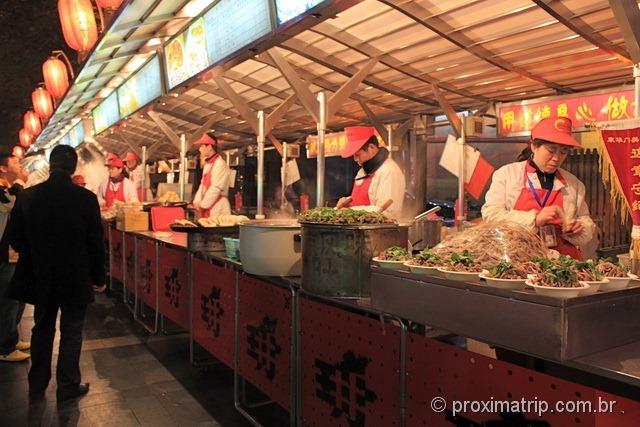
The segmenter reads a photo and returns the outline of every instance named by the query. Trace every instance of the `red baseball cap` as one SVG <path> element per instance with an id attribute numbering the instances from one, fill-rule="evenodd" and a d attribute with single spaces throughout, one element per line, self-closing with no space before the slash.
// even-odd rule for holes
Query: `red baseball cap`
<path id="1" fill-rule="evenodd" d="M 218 143 L 217 138 L 214 137 L 216 136 L 210 136 L 205 133 L 197 141 L 195 141 L 193 145 L 217 145 Z"/>
<path id="2" fill-rule="evenodd" d="M 109 152 L 106 156 L 106 162 L 108 163 L 112 160 L 120 157 L 119 156 L 119 155 L 115 153 Z"/>
<path id="3" fill-rule="evenodd" d="M 533 128 L 531 132 L 531 137 L 535 140 L 537 139 L 547 141 L 553 143 L 577 147 L 581 147 L 581 144 L 572 135 L 572 123 L 570 119 L 565 117 L 559 117 L 557 118 L 545 118 L 539 121 Z"/>
<path id="4" fill-rule="evenodd" d="M 74 175 L 72 178 L 72 182 L 77 185 L 82 185 L 82 186 L 86 185 L 86 182 L 83 176 L 81 175 Z"/>
<path id="5" fill-rule="evenodd" d="M 361 149 L 368 140 L 373 136 L 375 136 L 375 128 L 368 126 L 354 126 L 345 128 L 346 144 L 341 155 L 344 158 L 352 157 L 357 151 Z"/>
<path id="6" fill-rule="evenodd" d="M 110 168 L 115 167 L 124 169 L 126 167 L 125 166 L 122 160 L 118 156 L 117 158 L 113 158 L 107 162 L 107 166 Z"/>
<path id="7" fill-rule="evenodd" d="M 125 155 L 123 159 L 124 163 L 125 162 L 133 160 L 140 162 L 140 159 L 137 154 L 132 151 L 128 151 Z"/>

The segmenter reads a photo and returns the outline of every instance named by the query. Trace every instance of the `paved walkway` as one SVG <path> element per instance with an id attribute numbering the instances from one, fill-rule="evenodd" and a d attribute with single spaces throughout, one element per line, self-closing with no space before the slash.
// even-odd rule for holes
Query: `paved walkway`
<path id="1" fill-rule="evenodd" d="M 34 404 L 29 404 L 27 377 L 30 362 L 0 363 L 0 426 L 151 426 L 155 427 L 174 426 L 247 426 L 251 425 L 233 408 L 233 372 L 221 363 L 201 369 L 191 366 L 188 361 L 188 338 L 186 334 L 167 336 L 150 336 L 134 321 L 120 299 L 98 294 L 96 302 L 89 308 L 84 333 L 85 338 L 81 360 L 82 382 L 91 382 L 91 391 L 84 398 L 58 405 L 55 398 L 55 361 L 57 357 L 58 335 L 54 346 L 53 378 L 46 393 L 46 399 Z M 287 414 L 271 405 L 260 409 L 257 415 L 267 425 L 281 426 L 287 424 Z M 20 326 L 23 341 L 29 338 L 33 320 L 32 306 L 28 306 Z"/>

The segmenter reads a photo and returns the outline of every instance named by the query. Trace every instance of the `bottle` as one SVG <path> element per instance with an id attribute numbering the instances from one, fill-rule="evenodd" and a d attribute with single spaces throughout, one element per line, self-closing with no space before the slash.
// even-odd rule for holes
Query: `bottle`
<path id="1" fill-rule="evenodd" d="M 300 204 L 300 213 L 303 213 L 309 209 L 309 196 L 306 194 L 301 194 L 299 198 Z"/>
<path id="2" fill-rule="evenodd" d="M 234 210 L 236 211 L 240 211 L 243 207 L 242 193 L 238 191 L 238 192 L 235 193 L 235 198 L 234 202 L 235 205 Z"/>

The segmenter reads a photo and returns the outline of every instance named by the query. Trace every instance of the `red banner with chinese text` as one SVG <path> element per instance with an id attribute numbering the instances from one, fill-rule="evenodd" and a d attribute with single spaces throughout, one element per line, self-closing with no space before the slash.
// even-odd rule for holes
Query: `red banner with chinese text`
<path id="1" fill-rule="evenodd" d="M 325 133 L 325 157 L 340 156 L 347 142 L 346 132 Z M 317 143 L 318 139 L 317 135 L 309 135 L 307 138 L 307 158 L 317 158 Z M 376 133 L 379 143 L 383 145 L 382 138 Z"/>
<path id="2" fill-rule="evenodd" d="M 602 142 L 606 151 L 605 155 L 605 159 L 611 169 L 609 174 L 614 197 L 619 199 L 623 197 L 631 214 L 632 220 L 634 225 L 640 225 L 640 128 L 616 130 L 602 130 Z"/>
<path id="3" fill-rule="evenodd" d="M 579 127 L 589 123 L 634 118 L 634 89 L 626 90 L 620 89 L 612 92 L 593 94 L 581 94 L 580 96 L 547 98 L 539 100 L 524 101 L 520 103 L 502 104 L 498 106 L 499 126 L 499 134 L 506 136 L 512 135 L 527 134 L 537 122 L 544 118 L 567 117 L 572 120 L 573 127 Z"/>

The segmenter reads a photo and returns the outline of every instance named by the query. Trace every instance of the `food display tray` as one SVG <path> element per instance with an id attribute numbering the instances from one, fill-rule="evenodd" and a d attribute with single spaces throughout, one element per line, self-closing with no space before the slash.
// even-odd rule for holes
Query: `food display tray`
<path id="1" fill-rule="evenodd" d="M 559 361 L 570 360 L 631 343 L 640 339 L 640 286 L 634 286 L 618 291 L 605 292 L 565 299 L 542 296 L 528 290 L 509 290 L 489 286 L 483 283 L 456 282 L 437 277 L 423 276 L 373 267 L 371 278 L 371 304 L 377 309 L 417 323 L 427 325 L 494 345 L 538 357 Z"/>
<path id="2" fill-rule="evenodd" d="M 224 237 L 239 238 L 239 226 L 225 227 L 187 227 L 170 225 L 172 231 L 187 233 L 187 246 L 189 250 L 198 251 L 224 251 L 225 249 Z"/>

